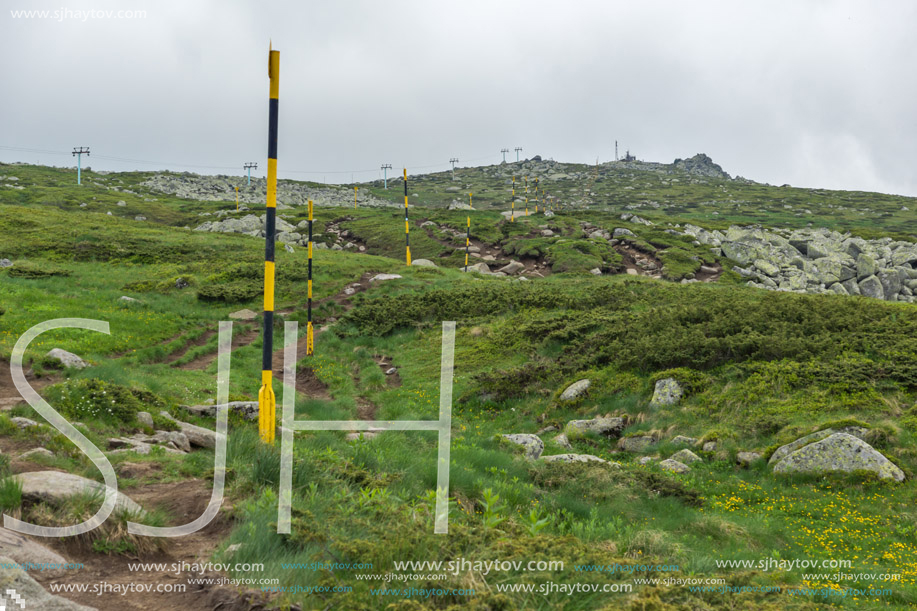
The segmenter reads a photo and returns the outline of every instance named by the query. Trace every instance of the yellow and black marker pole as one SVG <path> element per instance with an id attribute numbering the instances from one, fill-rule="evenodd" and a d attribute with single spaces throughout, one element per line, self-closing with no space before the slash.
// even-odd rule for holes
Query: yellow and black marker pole
<path id="1" fill-rule="evenodd" d="M 270 80 L 268 142 L 267 196 L 266 200 L 265 247 L 264 311 L 263 318 L 262 365 L 262 383 L 259 393 L 259 429 L 261 440 L 266 443 L 273 443 L 275 435 L 275 415 L 276 399 L 272 386 L 272 363 L 275 266 L 274 255 L 276 216 L 278 116 L 279 92 L 279 51 L 269 50 L 269 74 Z"/>
<path id="2" fill-rule="evenodd" d="M 239 209 L 239 197 L 238 193 L 239 191 L 239 187 L 237 186 L 235 187 L 236 197 L 236 211 L 240 210 Z"/>
<path id="3" fill-rule="evenodd" d="M 536 176 L 535 181 L 535 203 L 536 201 L 535 211 L 537 214 L 538 208 L 538 179 Z"/>
<path id="4" fill-rule="evenodd" d="M 473 209 L 472 197 L 472 193 L 470 191 L 469 193 L 469 207 Z"/>
<path id="5" fill-rule="evenodd" d="M 308 199 L 308 245 L 307 249 L 308 257 L 307 303 L 307 334 L 306 355 L 311 356 L 314 354 L 314 334 L 312 318 L 313 276 L 313 201 Z"/>
<path id="6" fill-rule="evenodd" d="M 511 222 L 515 222 L 514 221 L 515 212 L 514 214 L 515 205 L 515 178 L 513 175 L 512 184 L 512 195 L 511 218 Z"/>
<path id="7" fill-rule="evenodd" d="M 411 264 L 411 256 L 409 238 L 409 229 L 408 206 L 408 185 L 406 168 L 404 168 L 404 204 L 405 220 L 406 254 L 406 263 L 409 267 Z"/>
<path id="8" fill-rule="evenodd" d="M 527 177 L 528 176 L 524 177 L 525 193 L 525 216 L 528 216 L 528 200 L 527 196 L 528 192 L 527 181 Z"/>
<path id="9" fill-rule="evenodd" d="M 354 209 L 358 208 L 357 207 L 357 193 L 358 187 L 355 186 L 354 189 Z"/>
<path id="10" fill-rule="evenodd" d="M 470 215 L 467 218 L 466 244 L 465 261 L 465 267 L 464 271 L 467 272 L 468 270 L 469 255 L 470 241 Z"/>

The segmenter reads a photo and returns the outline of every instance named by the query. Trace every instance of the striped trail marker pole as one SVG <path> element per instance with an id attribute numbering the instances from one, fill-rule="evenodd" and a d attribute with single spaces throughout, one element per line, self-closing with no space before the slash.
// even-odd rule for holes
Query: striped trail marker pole
<path id="1" fill-rule="evenodd" d="M 409 238 L 408 200 L 408 184 L 406 168 L 404 168 L 404 204 L 405 220 L 406 254 L 406 263 L 409 267 L 411 264 L 411 256 Z"/>
<path id="2" fill-rule="evenodd" d="M 535 181 L 535 203 L 536 201 L 535 209 L 536 214 L 538 210 L 538 179 L 536 176 Z"/>
<path id="3" fill-rule="evenodd" d="M 527 182 L 527 177 L 528 176 L 524 177 L 525 191 L 525 216 L 528 216 L 528 200 L 527 195 L 528 191 Z"/>
<path id="4" fill-rule="evenodd" d="M 355 186 L 354 189 L 354 209 L 358 208 L 357 207 L 357 193 L 358 187 Z"/>
<path id="5" fill-rule="evenodd" d="M 269 53 L 269 75 L 270 81 L 269 98 L 268 155 L 265 241 L 265 269 L 262 359 L 262 383 L 259 393 L 259 429 L 261 440 L 265 443 L 273 443 L 275 435 L 275 416 L 276 398 L 272 386 L 272 340 L 274 305 L 274 293 L 275 273 L 274 248 L 276 216 L 277 166 L 278 111 L 279 99 L 279 52 L 271 49 Z"/>
<path id="6" fill-rule="evenodd" d="M 235 187 L 236 197 L 236 211 L 240 210 L 239 209 L 239 194 L 238 196 L 239 191 L 239 187 L 237 186 Z"/>
<path id="7" fill-rule="evenodd" d="M 473 209 L 472 197 L 472 193 L 469 193 L 469 207 Z"/>
<path id="8" fill-rule="evenodd" d="M 314 334 L 312 318 L 313 274 L 313 201 L 308 199 L 308 270 L 307 293 L 307 335 L 306 354 L 311 357 L 314 353 Z"/>
<path id="9" fill-rule="evenodd" d="M 514 215 L 515 203 L 515 176 L 513 176 L 512 183 L 512 194 L 511 217 L 511 222 L 514 222 L 514 218 L 515 214 Z"/>
<path id="10" fill-rule="evenodd" d="M 470 239 L 470 215 L 467 218 L 466 244 L 465 261 L 465 267 L 464 271 L 467 272 L 468 270 L 469 255 Z"/>

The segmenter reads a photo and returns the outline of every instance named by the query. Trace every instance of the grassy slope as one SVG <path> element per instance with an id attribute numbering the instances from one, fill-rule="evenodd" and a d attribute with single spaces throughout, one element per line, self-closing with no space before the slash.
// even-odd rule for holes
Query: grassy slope
<path id="1" fill-rule="evenodd" d="M 279 453 L 260 445 L 252 425 L 234 421 L 230 441 L 229 487 L 239 525 L 228 543 L 243 543 L 233 562 L 262 562 L 287 585 L 351 585 L 355 590 L 306 605 L 380 609 L 398 599 L 368 594 L 381 584 L 353 579 L 353 572 L 281 569 L 281 562 L 372 562 L 374 574 L 389 572 L 394 560 L 474 559 L 565 560 L 566 569 L 551 573 L 495 572 L 485 580 L 463 573 L 446 581 L 416 581 L 414 587 L 475 587 L 477 608 L 805 608 L 826 599 L 761 593 L 697 594 L 681 588 L 638 587 L 631 595 L 498 594 L 495 584 L 524 582 L 629 583 L 629 576 L 576 572 L 573 564 L 664 563 L 682 567 L 670 577 L 721 576 L 731 585 L 801 585 L 801 572 L 723 570 L 714 561 L 727 559 L 856 558 L 853 572 L 898 572 L 904 576 L 891 595 L 856 601 L 832 596 L 827 601 L 851 608 L 916 604 L 917 550 L 913 484 L 890 486 L 859 477 L 776 479 L 760 466 L 747 470 L 733 466 L 737 450 L 763 451 L 831 422 L 854 418 L 873 427 L 874 444 L 911 474 L 917 470 L 915 396 L 917 381 L 914 307 L 855 298 L 778 294 L 728 284 L 683 286 L 639 279 L 558 274 L 534 284 L 465 276 L 449 269 L 404 269 L 397 222 L 389 211 L 320 210 L 320 223 L 352 215 L 351 227 L 378 256 L 316 250 L 317 299 L 335 294 L 366 271 L 394 271 L 406 277 L 353 298 L 356 306 L 338 327 L 321 337 L 311 366 L 330 388 L 331 400 L 297 400 L 298 417 L 352 418 L 359 395 L 379 406 L 378 418 L 433 418 L 438 410 L 439 320 L 458 320 L 450 537 L 433 536 L 429 494 L 435 484 L 435 436 L 427 433 L 388 433 L 369 443 L 349 444 L 337 433 L 297 434 L 293 536 L 275 534 Z M 38 363 L 48 347 L 61 346 L 97 363 L 71 376 L 152 391 L 167 405 L 200 402 L 213 395 L 215 368 L 187 372 L 160 362 L 237 308 L 261 309 L 259 296 L 244 296 L 259 280 L 263 243 L 252 238 L 181 231 L 221 204 L 172 200 L 64 185 L 71 174 L 57 170 L 13 167 L 25 190 L 0 189 L 0 255 L 61 275 L 27 278 L 0 272 L 0 356 L 7 357 L 17 336 L 38 321 L 68 316 L 106 319 L 111 322 L 112 336 L 76 331 L 49 332 L 28 355 Z M 528 464 L 493 438 L 496 433 L 525 432 L 605 413 L 627 414 L 635 431 L 719 440 L 719 448 L 685 476 L 663 475 L 598 438 L 575 439 L 575 450 L 622 462 L 623 468 Z M 304 249 L 278 253 L 278 309 L 292 307 L 300 319 L 304 293 Z M 231 392 L 235 398 L 257 395 L 260 340 L 234 353 Z M 496 213 L 475 212 L 474 234 L 489 242 L 514 238 L 545 246 L 526 236 L 541 222 L 525 218 L 514 228 L 496 224 Z M 647 405 L 654 381 L 668 374 L 681 379 L 692 391 L 679 408 L 655 409 Z M 184 460 L 155 455 L 165 479 L 207 475 L 211 456 L 199 451 Z M 95 477 L 93 466 L 57 435 L 42 441 L 59 454 L 52 464 Z M 579 211 L 555 217 L 557 230 L 573 230 L 579 217 L 601 226 L 620 226 L 611 210 Z M 556 392 L 582 376 L 594 380 L 589 398 L 570 407 L 556 403 Z M 825 220 L 852 222 L 859 233 L 900 231 L 893 215 Z M 239 287 L 240 302 L 202 302 L 198 291 L 229 284 Z M 90 421 L 99 443 L 112 432 L 136 430 L 131 419 Z M 394 358 L 404 385 L 391 388 L 372 358 L 382 353 Z M 500 495 L 502 523 L 486 525 L 482 501 L 487 489 Z M 418 209 L 413 215 L 461 228 L 465 213 Z M 467 608 L 465 597 L 433 597 L 402 608 Z M 437 258 L 444 250 L 438 242 L 412 237 L 415 257 Z M 900 208 L 901 200 L 873 198 L 870 207 Z M 25 437 L 5 417 L 0 416 L 4 434 Z M 783 192 L 760 187 L 763 206 Z M 654 231 L 640 236 L 651 242 L 676 238 Z M 549 524 L 533 535 L 530 512 Z M 119 295 L 141 298 L 141 305 L 120 305 Z M 709 197 L 674 190 L 670 198 Z M 177 277 L 189 279 L 191 288 L 174 289 Z M 325 317 L 341 314 L 329 305 L 318 313 Z M 675 450 L 663 442 L 657 450 L 663 457 Z M 141 212 L 154 223 L 129 220 Z M 196 351 L 215 351 L 214 339 Z M 802 222 L 792 215 L 772 222 Z M 45 391 L 58 398 L 64 386 Z M 844 582 L 840 586 L 890 585 Z M 690 209 L 673 221 L 692 219 Z"/>

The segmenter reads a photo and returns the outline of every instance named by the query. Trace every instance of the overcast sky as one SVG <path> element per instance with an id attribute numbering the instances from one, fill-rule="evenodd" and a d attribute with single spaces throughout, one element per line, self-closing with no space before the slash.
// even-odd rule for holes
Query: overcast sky
<path id="1" fill-rule="evenodd" d="M 169 169 L 241 174 L 244 161 L 259 162 L 258 176 L 265 169 L 268 83 L 267 54 L 270 39 L 281 54 L 279 164 L 281 177 L 346 182 L 376 179 L 382 162 L 417 173 L 447 169 L 451 156 L 470 166 L 500 162 L 500 148 L 523 147 L 522 155 L 589 163 L 614 159 L 614 140 L 643 160 L 668 162 L 704 151 L 731 174 L 774 184 L 880 191 L 917 196 L 917 3 L 903 0 L 874 2 L 683 1 L 354 1 L 266 2 L 129 0 L 125 2 L 5 0 L 0 20 L 0 117 L 0 160 L 71 165 L 71 156 L 50 154 L 90 145 L 96 169 Z M 143 11 L 141 18 L 86 17 L 76 14 L 14 19 L 12 10 Z M 102 157 L 158 162 L 118 161 Z"/>

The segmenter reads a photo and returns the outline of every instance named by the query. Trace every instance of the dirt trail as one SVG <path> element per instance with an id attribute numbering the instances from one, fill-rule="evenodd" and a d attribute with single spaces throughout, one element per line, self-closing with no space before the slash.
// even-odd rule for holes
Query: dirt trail
<path id="1" fill-rule="evenodd" d="M 260 329 L 256 323 L 252 323 L 248 328 L 239 333 L 234 333 L 231 345 L 231 352 L 241 347 L 249 345 L 257 339 L 260 335 Z M 210 366 L 218 357 L 218 352 L 211 352 L 197 357 L 191 361 L 178 367 L 184 370 L 203 370 Z M 212 338 L 213 333 L 209 334 Z"/>
<path id="2" fill-rule="evenodd" d="M 14 385 L 10 368 L 10 362 L 4 359 L 0 359 L 0 411 L 7 411 L 20 404 L 27 404 Z M 40 392 L 41 389 L 60 380 L 62 376 L 56 375 L 38 378 L 30 369 L 25 372 L 27 381 L 29 382 L 33 389 Z"/>
<path id="3" fill-rule="evenodd" d="M 187 352 L 193 348 L 205 345 L 213 336 L 217 334 L 217 330 L 212 329 L 208 329 L 197 338 L 189 342 L 181 349 L 165 358 L 162 362 L 166 364 L 171 364 L 183 357 Z"/>
<path id="4" fill-rule="evenodd" d="M 167 539 L 165 550 L 138 558 L 97 553 L 71 539 L 43 539 L 39 542 L 53 548 L 71 561 L 83 563 L 85 568 L 53 576 L 47 573 L 35 572 L 29 573 L 48 590 L 50 584 L 126 584 L 134 584 L 135 590 L 123 595 L 119 592 L 93 593 L 67 593 L 65 598 L 106 611 L 159 611 L 165 609 L 179 609 L 191 611 L 246 611 L 271 608 L 269 602 L 261 592 L 240 590 L 233 586 L 212 584 L 204 585 L 187 583 L 189 579 L 211 578 L 218 579 L 226 576 L 212 571 L 203 574 L 187 570 L 172 570 L 173 563 L 199 564 L 210 562 L 212 553 L 231 531 L 232 521 L 221 512 L 207 527 L 191 535 Z M 123 491 L 146 509 L 160 508 L 172 515 L 174 524 L 184 524 L 197 518 L 204 510 L 211 496 L 211 483 L 196 479 L 177 482 L 152 484 Z M 168 564 L 168 570 L 131 571 L 128 565 L 135 562 Z M 172 589 L 184 585 L 185 592 L 143 592 L 135 589 L 147 587 Z"/>

